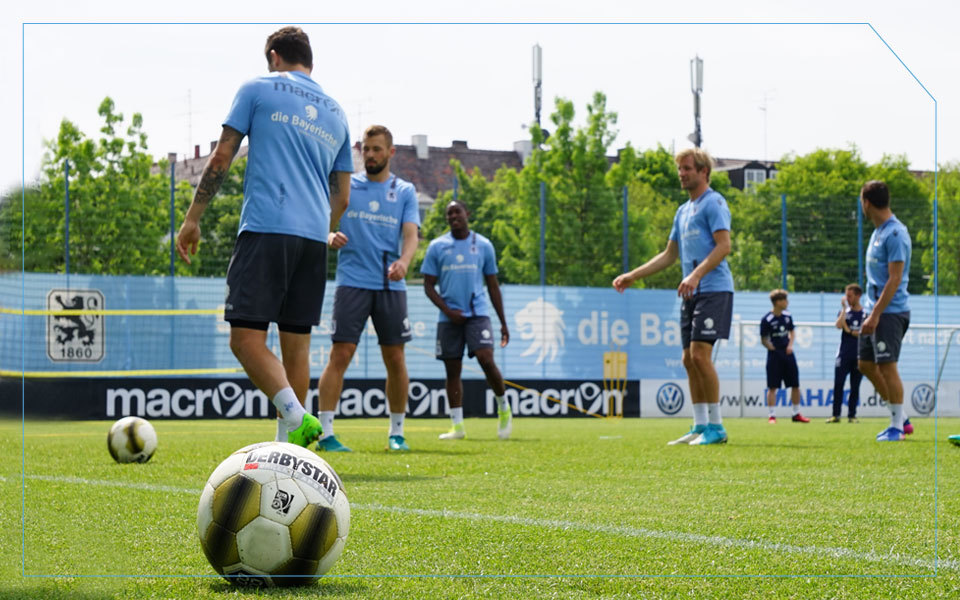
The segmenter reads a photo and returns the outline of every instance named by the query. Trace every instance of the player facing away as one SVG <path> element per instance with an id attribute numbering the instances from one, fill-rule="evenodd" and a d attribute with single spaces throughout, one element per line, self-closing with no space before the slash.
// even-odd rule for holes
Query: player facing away
<path id="1" fill-rule="evenodd" d="M 265 51 L 269 74 L 243 83 L 225 120 L 219 142 L 208 161 L 176 240 L 178 254 L 189 264 L 201 237 L 199 221 L 211 198 L 216 194 L 245 135 L 250 139 L 238 236 L 227 272 L 227 293 L 224 318 L 230 323 L 230 348 L 251 380 L 273 403 L 279 416 L 276 439 L 306 447 L 316 440 L 321 430 L 319 421 L 302 407 L 309 387 L 309 349 L 311 328 L 319 322 L 326 279 L 327 233 L 336 227 L 349 201 L 352 160 L 346 115 L 311 77 L 312 53 L 307 35 L 300 28 L 285 27 L 267 37 Z M 278 323 L 282 362 L 266 346 L 268 323 Z"/>
<path id="2" fill-rule="evenodd" d="M 678 295 L 683 299 L 680 320 L 683 364 L 687 372 L 694 413 L 694 423 L 689 432 L 668 443 L 697 445 L 725 443 L 728 435 L 723 427 L 719 402 L 719 380 L 711 358 L 713 344 L 720 339 L 727 339 L 731 322 L 733 298 L 733 279 L 726 258 L 730 251 L 730 212 L 724 197 L 708 186 L 714 161 L 706 151 L 696 148 L 681 151 L 676 157 L 680 185 L 691 198 L 677 210 L 665 250 L 637 268 L 614 279 L 612 286 L 621 293 L 636 281 L 667 268 L 680 257 L 683 277 L 678 287 Z"/>
<path id="3" fill-rule="evenodd" d="M 319 381 L 320 420 L 324 435 L 317 441 L 317 450 L 351 451 L 334 436 L 334 415 L 341 395 L 345 373 L 353 357 L 368 319 L 372 317 L 386 371 L 385 389 L 390 411 L 388 450 L 409 451 L 403 428 L 408 396 L 409 378 L 405 362 L 404 344 L 413 338 L 408 314 L 405 275 L 418 246 L 420 221 L 415 186 L 391 173 L 390 162 L 395 153 L 391 132 L 385 127 L 373 124 L 364 133 L 361 148 L 365 172 L 351 177 L 350 208 L 340 221 L 340 230 L 329 234 L 328 246 L 338 250 L 337 288 L 334 296 L 332 346 L 328 362 Z"/>
<path id="4" fill-rule="evenodd" d="M 848 374 L 850 378 L 850 393 L 848 399 L 848 422 L 853 423 L 859 422 L 856 415 L 859 398 L 859 391 L 862 375 L 857 366 L 857 353 L 858 339 L 863 321 L 863 308 L 860 303 L 863 289 L 857 284 L 853 283 L 846 286 L 841 302 L 841 309 L 836 321 L 836 327 L 841 330 L 841 339 L 836 356 L 832 415 L 825 423 L 840 423 L 844 384 Z"/>
<path id="5" fill-rule="evenodd" d="M 912 245 L 908 230 L 891 211 L 889 190 L 884 182 L 873 180 L 864 184 L 860 196 L 862 212 L 875 226 L 866 251 L 866 266 L 867 286 L 863 304 L 867 317 L 862 323 L 858 351 L 858 368 L 873 384 L 880 396 L 886 399 L 891 415 L 890 426 L 876 436 L 877 441 L 902 441 L 906 433 L 912 433 L 913 429 L 903 411 L 903 388 L 897 365 L 903 337 L 909 326 L 910 317 L 909 296 L 907 291 Z"/>
<path id="6" fill-rule="evenodd" d="M 430 242 L 421 267 L 426 295 L 440 310 L 436 342 L 436 358 L 444 362 L 446 373 L 446 389 L 452 427 L 449 431 L 440 435 L 440 439 L 461 439 L 465 437 L 463 421 L 463 387 L 461 377 L 463 350 L 466 345 L 469 358 L 476 357 L 496 398 L 498 414 L 498 435 L 500 439 L 509 439 L 512 427 L 512 411 L 506 399 L 504 380 L 494 361 L 494 342 L 488 304 L 484 290 L 484 283 L 501 324 L 500 333 L 500 347 L 506 347 L 510 338 L 505 318 L 501 293 L 496 275 L 498 271 L 494 247 L 490 241 L 469 228 L 469 212 L 461 202 L 453 200 L 446 207 L 445 212 L 450 231 Z"/>
<path id="7" fill-rule="evenodd" d="M 761 342 L 768 350 L 766 362 L 768 421 L 772 424 L 776 423 L 775 407 L 776 403 L 776 394 L 782 384 L 791 390 L 792 422 L 808 423 L 809 419 L 800 414 L 800 393 L 797 361 L 793 349 L 795 331 L 792 316 L 786 309 L 789 303 L 787 291 L 775 288 L 769 295 L 773 308 L 760 321 L 760 332 Z"/>

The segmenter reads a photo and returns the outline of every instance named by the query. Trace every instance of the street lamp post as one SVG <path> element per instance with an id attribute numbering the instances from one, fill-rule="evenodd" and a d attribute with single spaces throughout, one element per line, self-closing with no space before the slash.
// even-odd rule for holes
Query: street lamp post
<path id="1" fill-rule="evenodd" d="M 690 67 L 691 89 L 694 99 L 695 131 L 687 137 L 698 148 L 702 145 L 700 98 L 703 88 L 703 61 L 698 55 L 690 61 Z"/>

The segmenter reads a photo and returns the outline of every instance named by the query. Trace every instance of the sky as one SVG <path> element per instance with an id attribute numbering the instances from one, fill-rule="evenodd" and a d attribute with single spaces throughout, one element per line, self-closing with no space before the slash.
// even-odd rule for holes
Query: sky
<path id="1" fill-rule="evenodd" d="M 334 7 L 318 2 L 289 2 L 282 6 L 247 1 L 191 3 L 175 0 L 161 4 L 40 0 L 5 8 L 2 70 L 8 93 L 0 95 L 6 144 L 0 147 L 0 190 L 9 190 L 38 177 L 46 140 L 54 139 L 63 118 L 75 122 L 89 137 L 97 137 L 101 122 L 96 107 L 108 95 L 125 116 L 142 113 L 150 155 L 192 156 L 195 143 L 207 154 L 240 83 L 266 72 L 263 45 L 267 35 L 284 24 L 301 25 L 311 38 L 315 56 L 314 79 L 345 108 L 354 139 L 367 126 L 377 122 L 391 128 L 396 143 L 409 144 L 413 135 L 426 135 L 430 146 L 449 146 L 453 140 L 465 140 L 472 149 L 506 150 L 529 136 L 524 128 L 534 119 L 531 47 L 542 46 L 543 126 L 550 130 L 555 97 L 573 100 L 580 125 L 594 91 L 606 93 L 608 109 L 618 114 L 616 147 L 685 148 L 694 126 L 689 60 L 703 58 L 702 129 L 705 148 L 717 157 L 771 159 L 826 148 L 857 147 L 866 161 L 876 162 L 886 155 L 905 155 L 914 169 L 933 170 L 935 163 L 960 162 L 960 116 L 959 50 L 950 41 L 960 10 L 955 3 L 924 0 L 910 4 L 808 1 L 718 3 L 690 0 L 681 5 L 599 2 L 520 3 L 501 0 L 470 5 L 429 1 L 400 3 L 377 0 Z"/>

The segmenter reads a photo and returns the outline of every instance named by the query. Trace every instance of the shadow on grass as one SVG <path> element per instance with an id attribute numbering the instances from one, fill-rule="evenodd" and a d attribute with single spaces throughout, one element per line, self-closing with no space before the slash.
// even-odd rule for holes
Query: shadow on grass
<path id="1" fill-rule="evenodd" d="M 222 580 L 211 583 L 210 588 L 211 592 L 228 596 L 233 596 L 240 592 L 256 593 L 257 597 L 312 597 L 341 596 L 349 594 L 358 594 L 368 590 L 370 584 L 358 579 L 325 579 L 321 578 L 319 582 L 307 586 L 297 587 L 273 588 L 261 589 L 253 587 L 239 587 Z"/>

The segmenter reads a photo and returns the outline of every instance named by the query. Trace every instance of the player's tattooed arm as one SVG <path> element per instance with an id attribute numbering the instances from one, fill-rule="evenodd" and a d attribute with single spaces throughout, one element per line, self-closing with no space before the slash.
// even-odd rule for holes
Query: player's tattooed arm
<path id="1" fill-rule="evenodd" d="M 351 173 L 342 171 L 332 171 L 329 176 L 330 206 L 331 210 L 330 221 L 330 232 L 335 232 L 339 227 L 340 218 L 341 218 L 349 204 Z"/>
<path id="2" fill-rule="evenodd" d="M 190 256 L 197 252 L 201 235 L 199 224 L 200 219 L 211 199 L 215 196 L 221 185 L 238 150 L 244 135 L 231 127 L 224 126 L 218 143 L 207 162 L 192 201 L 176 238 L 176 248 L 178 253 L 185 262 L 191 263 Z"/>
<path id="3" fill-rule="evenodd" d="M 220 138 L 205 167 L 194 196 L 193 203 L 206 205 L 217 193 L 239 148 L 244 135 L 238 131 L 228 126 L 224 126 Z"/>

